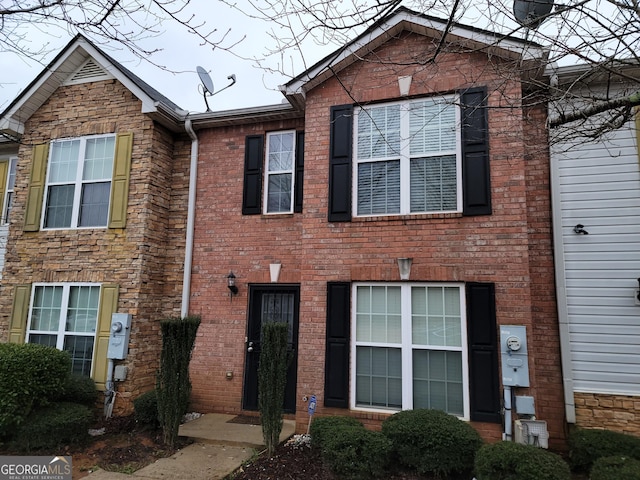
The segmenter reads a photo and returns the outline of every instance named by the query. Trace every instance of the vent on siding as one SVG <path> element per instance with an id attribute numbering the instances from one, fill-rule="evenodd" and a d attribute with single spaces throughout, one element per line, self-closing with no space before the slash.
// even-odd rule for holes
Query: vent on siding
<path id="1" fill-rule="evenodd" d="M 114 78 L 109 73 L 100 66 L 90 57 L 78 70 L 69 77 L 65 84 L 73 84 L 96 81 Z"/>

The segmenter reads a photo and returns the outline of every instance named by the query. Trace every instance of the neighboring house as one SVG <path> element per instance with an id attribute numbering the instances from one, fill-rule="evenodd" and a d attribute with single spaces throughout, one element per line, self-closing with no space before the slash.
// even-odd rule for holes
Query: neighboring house
<path id="1" fill-rule="evenodd" d="M 544 106 L 523 107 L 523 96 L 532 97 L 528 80 L 542 72 L 547 52 L 533 43 L 439 20 L 401 8 L 282 87 L 286 104 L 229 111 L 186 114 L 82 38 L 76 38 L 0 117 L 0 131 L 20 140 L 0 305 L 0 339 L 47 343 L 73 352 L 75 371 L 90 373 L 103 389 L 109 369 L 106 352 L 112 312 L 133 315 L 128 357 L 115 363 L 129 367 L 128 378 L 117 383 L 120 411 L 131 411 L 131 399 L 153 386 L 160 345 L 159 318 L 190 313 L 202 316 L 191 364 L 192 408 L 197 411 L 239 413 L 257 410 L 257 371 L 262 323 L 289 321 L 292 358 L 284 407 L 306 431 L 310 397 L 317 397 L 317 415 L 353 415 L 374 428 L 396 410 L 437 407 L 472 423 L 489 440 L 511 434 L 502 419 L 533 415 L 547 422 L 550 445 L 564 446 L 565 425 L 551 224 L 550 168 Z"/>
<path id="2" fill-rule="evenodd" d="M 640 435 L 640 300 L 638 296 L 640 271 L 640 165 L 639 148 L 640 114 L 636 113 L 636 118 L 596 141 L 585 136 L 567 135 L 573 129 L 585 130 L 583 124 L 571 124 L 552 132 L 552 181 L 557 291 L 563 353 L 565 396 L 568 421 L 582 427 L 606 428 Z M 640 77 L 640 66 L 620 68 L 623 75 L 593 76 L 582 66 L 563 67 L 556 71 L 560 90 L 565 85 L 573 85 L 573 96 L 566 96 L 551 111 L 568 111 L 584 105 L 581 94 L 603 97 L 629 95 L 637 90 L 637 81 L 634 85 L 626 79 Z M 598 116 L 592 122 L 602 121 Z"/>
<path id="3" fill-rule="evenodd" d="M 71 352 L 74 372 L 92 376 L 102 390 L 108 375 L 107 349 L 112 312 L 128 313 L 133 315 L 128 357 L 119 363 L 128 368 L 129 376 L 119 393 L 126 400 L 153 387 L 160 348 L 158 319 L 179 314 L 184 253 L 190 141 L 179 124 L 178 107 L 126 70 L 81 36 L 77 36 L 1 115 L 0 128 L 5 137 L 14 140 L 12 154 L 0 157 L 0 181 L 3 210 L 2 225 L 6 249 L 0 295 L 0 337 L 4 341 L 41 343 Z M 115 405 L 116 411 L 131 407 L 123 400 Z"/>

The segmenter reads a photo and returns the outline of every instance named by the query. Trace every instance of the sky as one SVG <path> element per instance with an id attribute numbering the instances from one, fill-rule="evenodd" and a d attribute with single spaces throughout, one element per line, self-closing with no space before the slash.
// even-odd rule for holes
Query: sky
<path id="1" fill-rule="evenodd" d="M 255 66 L 253 61 L 239 58 L 226 51 L 206 46 L 183 27 L 167 21 L 163 27 L 165 31 L 157 37 L 146 41 L 145 46 L 162 49 L 150 57 L 153 62 L 167 68 L 164 69 L 137 58 L 123 47 L 116 44 L 112 46 L 97 44 L 102 50 L 182 108 L 192 112 L 205 112 L 206 108 L 196 67 L 201 66 L 208 71 L 213 82 L 216 95 L 207 98 L 212 111 L 276 104 L 281 103 L 284 97 L 277 87 L 291 78 L 280 74 L 270 74 Z M 8 52 L 0 52 L 0 111 L 4 110 L 28 84 L 43 71 L 45 66 L 75 35 L 62 30 L 43 32 L 34 27 L 28 34 L 29 41 L 33 46 L 48 43 L 52 51 L 45 59 L 44 64 L 29 60 Z M 206 21 L 208 26 L 216 27 L 220 33 L 232 29 L 226 36 L 232 43 L 246 36 L 233 50 L 239 55 L 246 57 L 262 56 L 265 46 L 270 40 L 265 32 L 265 23 L 253 21 L 221 4 L 208 0 L 195 0 L 197 18 Z M 331 52 L 332 48 L 310 48 L 305 51 L 305 56 L 316 61 Z M 231 81 L 227 78 L 232 74 L 236 75 L 236 84 L 222 91 Z M 301 66 L 295 73 L 299 73 L 305 69 Z"/>

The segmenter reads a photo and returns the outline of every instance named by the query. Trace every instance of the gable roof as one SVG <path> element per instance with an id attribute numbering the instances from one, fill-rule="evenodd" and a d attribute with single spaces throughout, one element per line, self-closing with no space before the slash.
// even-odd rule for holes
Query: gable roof
<path id="1" fill-rule="evenodd" d="M 438 39 L 443 38 L 445 31 L 448 42 L 483 51 L 489 54 L 503 58 L 520 59 L 524 62 L 539 61 L 546 58 L 548 51 L 538 44 L 515 37 L 503 35 L 493 32 L 448 21 L 416 12 L 403 6 L 378 20 L 354 40 L 340 48 L 291 80 L 279 88 L 291 103 L 299 108 L 303 106 L 306 92 L 320 84 L 393 38 L 403 31 L 408 31 Z"/>
<path id="2" fill-rule="evenodd" d="M 142 102 L 141 112 L 147 114 L 155 120 L 173 130 L 179 129 L 179 121 L 182 113 L 181 108 L 110 57 L 82 35 L 77 35 L 21 93 L 0 115 L 0 132 L 18 139 L 24 131 L 24 124 L 46 101 L 58 87 L 68 82 L 75 83 L 92 78 L 116 78 Z"/>

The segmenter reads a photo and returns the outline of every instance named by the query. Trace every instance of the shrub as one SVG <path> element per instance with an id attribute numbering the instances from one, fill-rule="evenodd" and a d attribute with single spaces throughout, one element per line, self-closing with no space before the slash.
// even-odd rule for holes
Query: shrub
<path id="1" fill-rule="evenodd" d="M 264 441 L 269 455 L 273 455 L 278 444 L 283 425 L 283 407 L 287 377 L 288 357 L 287 349 L 289 325 L 283 322 L 266 323 L 262 327 L 262 348 L 260 354 L 258 373 L 258 400 Z"/>
<path id="2" fill-rule="evenodd" d="M 134 409 L 135 422 L 143 426 L 155 429 L 159 428 L 160 424 L 158 413 L 157 396 L 155 390 L 151 390 L 139 396 L 133 401 Z"/>
<path id="3" fill-rule="evenodd" d="M 612 456 L 610 457 L 602 457 L 596 460 L 593 464 L 590 475 L 590 480 L 640 480 L 640 460 L 622 456 Z"/>
<path id="4" fill-rule="evenodd" d="M 417 409 L 398 412 L 384 421 L 382 425 L 382 433 L 391 440 L 394 452 L 397 456 L 400 464 L 406 467 L 415 469 L 422 474 L 433 474 L 437 476 L 445 476 L 465 473 L 472 470 L 475 454 L 482 444 L 481 437 L 473 427 L 457 418 L 442 411 L 426 409 Z"/>
<path id="5" fill-rule="evenodd" d="M 0 344 L 0 432 L 8 432 L 12 430 L 26 418 L 33 408 L 46 405 L 60 394 L 71 369 L 71 361 L 68 353 L 60 351 L 54 348 L 36 344 Z"/>
<path id="6" fill-rule="evenodd" d="M 159 370 L 156 385 L 157 402 L 159 419 L 163 429 L 163 439 L 165 444 L 173 448 L 177 439 L 180 422 L 188 407 L 191 390 L 191 384 L 189 376 L 189 365 L 198 327 L 200 323 L 199 315 L 182 318 L 172 318 L 161 320 L 160 324 L 162 335 L 162 346 Z"/>
<path id="7" fill-rule="evenodd" d="M 346 479 L 363 479 L 376 478 L 383 475 L 387 466 L 391 450 L 391 442 L 382 433 L 367 430 L 363 428 L 342 425 L 331 429 L 332 434 L 325 438 L 322 450 L 323 459 L 333 472 Z"/>
<path id="8" fill-rule="evenodd" d="M 60 402 L 38 410 L 27 417 L 17 430 L 11 445 L 21 451 L 29 451 L 43 449 L 49 450 L 72 444 L 83 444 L 89 439 L 88 430 L 93 419 L 93 412 L 87 407 L 76 403 Z"/>
<path id="9" fill-rule="evenodd" d="M 623 456 L 640 460 L 640 438 L 613 431 L 589 429 L 576 429 L 570 433 L 568 441 L 570 450 L 569 455 L 571 468 L 576 471 L 588 472 L 595 461 L 599 458 L 613 456 Z"/>
<path id="10" fill-rule="evenodd" d="M 98 392 L 94 380 L 87 376 L 76 374 L 70 374 L 67 378 L 62 388 L 61 394 L 56 401 L 76 403 L 87 406 L 91 408 L 95 407 L 98 397 Z"/>
<path id="11" fill-rule="evenodd" d="M 344 427 L 353 427 L 363 429 L 365 428 L 360 421 L 352 417 L 344 416 L 329 416 L 327 417 L 322 417 L 314 418 L 310 427 L 311 443 L 312 447 L 322 449 L 327 438 L 330 438 L 335 430 Z"/>
<path id="12" fill-rule="evenodd" d="M 475 473 L 478 480 L 568 480 L 572 477 L 568 464 L 559 456 L 551 452 L 537 447 L 509 442 L 501 442 L 482 446 L 476 455 L 475 464 Z"/>

